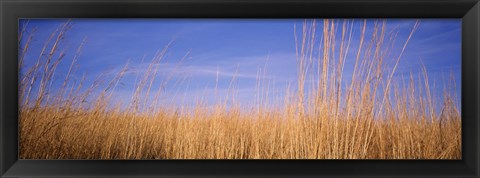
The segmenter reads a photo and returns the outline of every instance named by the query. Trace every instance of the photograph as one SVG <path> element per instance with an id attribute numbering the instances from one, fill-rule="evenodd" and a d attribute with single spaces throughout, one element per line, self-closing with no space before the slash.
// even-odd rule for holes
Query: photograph
<path id="1" fill-rule="evenodd" d="M 286 18 L 264 19 L 238 18 L 19 18 L 18 24 L 18 159 L 30 160 L 332 160 L 462 160 L 462 18 Z"/>

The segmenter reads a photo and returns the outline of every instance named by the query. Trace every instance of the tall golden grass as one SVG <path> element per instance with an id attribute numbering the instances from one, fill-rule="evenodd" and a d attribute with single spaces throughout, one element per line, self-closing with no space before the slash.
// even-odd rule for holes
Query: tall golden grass
<path id="1" fill-rule="evenodd" d="M 20 159 L 27 159 L 461 159 L 461 125 L 460 112 L 456 104 L 457 96 L 451 94 L 452 86 L 444 86 L 443 101 L 437 101 L 430 87 L 425 66 L 422 77 L 410 75 L 409 79 L 398 80 L 394 75 L 408 43 L 418 26 L 417 22 L 406 39 L 397 39 L 395 31 L 386 31 L 386 22 L 376 22 L 368 33 L 366 20 L 360 22 L 360 32 L 353 32 L 353 27 L 358 24 L 348 20 L 337 21 L 324 19 L 322 29 L 317 29 L 317 21 L 304 22 L 300 32 L 295 32 L 298 80 L 297 87 L 288 87 L 283 104 L 274 103 L 275 108 L 262 104 L 253 108 L 234 103 L 219 102 L 213 106 L 198 101 L 198 105 L 187 113 L 173 106 L 167 107 L 156 102 L 163 93 L 162 87 L 152 92 L 154 83 L 166 84 L 171 78 L 156 79 L 156 72 L 164 57 L 169 45 L 157 53 L 135 87 L 135 93 L 127 108 L 116 104 L 112 98 L 115 88 L 128 69 L 128 64 L 110 81 L 104 82 L 100 76 L 89 86 L 84 86 L 85 79 L 73 79 L 83 42 L 72 59 L 67 75 L 55 76 L 58 65 L 64 61 L 65 54 L 59 47 L 71 25 L 68 21 L 51 34 L 37 58 L 33 66 L 26 68 L 23 64 L 32 36 L 21 30 L 19 40 L 24 40 L 19 59 L 19 68 L 24 72 L 19 79 L 19 101 Z M 344 67 L 348 52 L 354 48 L 354 68 L 349 80 L 345 79 Z M 386 62 L 392 49 L 400 49 L 390 66 Z M 264 104 L 268 98 L 268 89 L 257 94 Z M 60 89 L 54 91 L 51 86 L 54 78 L 62 83 Z M 403 40 L 403 46 L 394 47 L 394 40 Z M 352 43 L 354 38 L 359 39 L 358 43 Z"/>

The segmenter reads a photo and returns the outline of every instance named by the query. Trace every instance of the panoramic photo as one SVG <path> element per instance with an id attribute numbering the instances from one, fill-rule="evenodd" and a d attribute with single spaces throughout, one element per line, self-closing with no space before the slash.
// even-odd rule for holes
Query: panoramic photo
<path id="1" fill-rule="evenodd" d="M 20 19 L 18 30 L 19 159 L 137 159 L 148 160 L 161 159 L 372 159 L 388 160 L 409 159 L 462 160 L 461 108 L 461 19 Z"/>

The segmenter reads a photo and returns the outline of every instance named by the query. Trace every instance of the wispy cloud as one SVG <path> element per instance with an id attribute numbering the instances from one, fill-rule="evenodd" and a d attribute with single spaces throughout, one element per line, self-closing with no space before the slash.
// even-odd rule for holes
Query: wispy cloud
<path id="1" fill-rule="evenodd" d="M 184 63 L 162 63 L 156 64 L 146 63 L 135 65 L 131 64 L 126 74 L 129 75 L 143 75 L 147 70 L 150 65 L 152 65 L 159 75 L 166 75 L 170 74 L 181 75 L 191 77 L 214 77 L 218 76 L 219 78 L 226 77 L 231 77 L 253 79 L 272 79 L 278 76 L 274 74 L 266 74 L 269 72 L 275 72 L 274 69 L 278 69 L 278 66 L 285 67 L 291 66 L 290 63 L 295 64 L 295 59 L 293 54 L 281 54 L 269 55 L 268 54 L 261 56 L 248 56 L 224 58 L 223 60 L 215 59 L 200 59 L 205 61 L 204 64 L 190 64 L 188 61 Z M 292 69 L 291 71 L 277 71 L 277 73 L 293 72 L 296 70 Z M 265 66 L 268 70 L 265 75 L 263 72 Z M 118 71 L 124 66 L 118 66 Z M 258 74 L 261 68 L 262 73 Z M 115 74 L 115 72 L 111 72 L 110 74 Z"/>
<path id="2" fill-rule="evenodd" d="M 271 75 L 258 75 L 245 72 L 241 72 L 240 68 L 233 70 L 226 70 L 218 66 L 213 66 L 209 65 L 199 66 L 181 65 L 173 64 L 153 64 L 153 68 L 157 70 L 157 75 L 167 75 L 171 74 L 176 75 L 180 75 L 188 77 L 205 77 L 209 76 L 245 78 L 249 78 L 253 79 L 257 78 L 261 79 L 262 78 L 275 78 Z M 131 66 L 126 73 L 128 75 L 142 75 L 146 73 L 149 65 L 152 64 L 144 64 L 136 66 Z M 108 73 L 110 75 L 114 75 L 117 73 L 113 71 Z"/>

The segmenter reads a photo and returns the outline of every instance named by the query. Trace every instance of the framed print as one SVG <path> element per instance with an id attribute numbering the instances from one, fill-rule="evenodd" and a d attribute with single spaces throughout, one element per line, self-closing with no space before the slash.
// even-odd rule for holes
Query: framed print
<path id="1" fill-rule="evenodd" d="M 186 176 L 210 176 L 297 177 L 307 176 L 322 177 L 363 176 L 478 177 L 479 80 L 480 4 L 477 0 L 454 1 L 291 1 L 177 1 L 71 1 L 2 1 L 1 102 L 1 173 L 2 177 L 101 176 Z"/>

